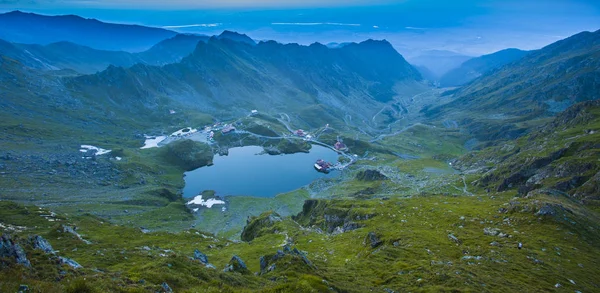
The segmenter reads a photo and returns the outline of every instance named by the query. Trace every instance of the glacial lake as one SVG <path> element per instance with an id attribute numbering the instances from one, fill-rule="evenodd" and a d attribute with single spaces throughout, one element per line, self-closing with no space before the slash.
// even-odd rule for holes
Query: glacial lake
<path id="1" fill-rule="evenodd" d="M 322 159 L 332 163 L 337 162 L 339 154 L 330 149 L 317 145 L 313 145 L 309 153 L 301 153 L 282 155 L 271 155 L 265 154 L 257 155 L 263 151 L 263 147 L 253 146 L 240 147 L 229 149 L 229 156 L 215 155 L 212 166 L 203 167 L 185 173 L 185 186 L 183 191 L 185 198 L 192 198 L 205 190 L 214 190 L 218 196 L 238 196 L 243 195 L 261 197 L 273 197 L 278 194 L 292 191 L 306 185 L 319 178 L 337 176 L 340 172 L 334 169 L 328 174 L 317 172 L 313 166 L 317 159 Z"/>

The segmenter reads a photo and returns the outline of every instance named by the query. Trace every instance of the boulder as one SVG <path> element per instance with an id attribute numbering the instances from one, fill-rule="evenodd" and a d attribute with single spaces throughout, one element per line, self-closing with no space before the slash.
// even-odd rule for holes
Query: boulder
<path id="1" fill-rule="evenodd" d="M 462 241 L 458 239 L 455 235 L 451 234 L 448 234 L 448 238 L 452 241 L 456 243 L 457 245 L 461 245 L 462 243 Z"/>
<path id="2" fill-rule="evenodd" d="M 500 230 L 497 228 L 495 228 L 487 227 L 483 229 L 484 235 L 492 236 L 496 236 L 500 234 Z"/>
<path id="3" fill-rule="evenodd" d="M 194 258 L 195 260 L 199 260 L 202 263 L 206 265 L 209 264 L 208 259 L 208 257 L 203 253 L 196 249 L 194 252 Z"/>
<path id="4" fill-rule="evenodd" d="M 371 244 L 369 245 L 373 248 L 375 248 L 379 246 L 384 242 L 379 239 L 379 237 L 373 232 L 369 232 L 365 239 L 364 243 L 367 244 Z"/>
<path id="5" fill-rule="evenodd" d="M 260 263 L 260 268 L 261 272 L 267 269 L 268 263 L 265 257 L 266 256 L 261 256 L 259 261 Z"/>
<path id="6" fill-rule="evenodd" d="M 40 250 L 46 252 L 44 253 L 54 254 L 54 251 L 52 247 L 48 241 L 42 237 L 38 235 L 37 235 L 30 237 L 30 241 L 34 249 Z"/>
<path id="7" fill-rule="evenodd" d="M 163 282 L 161 285 L 162 289 L 164 293 L 172 293 L 173 291 L 170 287 L 166 282 Z"/>
<path id="8" fill-rule="evenodd" d="M 243 260 L 238 256 L 234 255 L 228 264 L 223 271 L 226 272 L 236 272 L 244 274 L 246 274 L 250 273 L 250 272 L 247 267 Z"/>
<path id="9" fill-rule="evenodd" d="M 63 257 L 59 257 L 61 264 L 66 264 L 75 269 L 84 268 L 80 264 L 73 260 L 69 258 Z"/>
<path id="10" fill-rule="evenodd" d="M 0 239 L 0 258 L 10 258 L 14 259 L 18 264 L 23 265 L 27 267 L 31 267 L 31 263 L 27 258 L 25 252 L 21 246 L 13 241 L 9 235 L 5 234 Z"/>

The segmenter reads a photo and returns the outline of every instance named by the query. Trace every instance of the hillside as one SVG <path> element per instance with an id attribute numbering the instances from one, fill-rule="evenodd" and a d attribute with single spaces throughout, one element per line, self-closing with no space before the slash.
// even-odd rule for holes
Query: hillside
<path id="1" fill-rule="evenodd" d="M 141 64 L 142 63 L 153 65 L 162 65 L 179 62 L 185 57 L 193 52 L 199 42 L 206 42 L 209 38 L 208 36 L 184 34 L 178 34 L 173 37 L 162 41 L 153 46 L 146 51 L 135 54 L 135 57 L 139 59 Z M 120 64 L 112 64 L 118 66 Z"/>
<path id="2" fill-rule="evenodd" d="M 176 36 L 175 32 L 163 29 L 132 25 L 106 23 L 93 19 L 87 19 L 74 15 L 50 16 L 14 11 L 0 14 L 0 38 L 13 43 L 36 44 L 45 45 L 58 42 L 66 41 L 101 50 L 138 52 L 144 51 L 162 40 Z"/>
<path id="3" fill-rule="evenodd" d="M 481 173 L 483 177 L 475 182 L 478 186 L 498 191 L 515 190 L 523 196 L 541 193 L 552 194 L 559 196 L 568 196 L 574 200 L 585 204 L 597 206 L 600 202 L 598 191 L 600 176 L 600 165 L 597 159 L 600 153 L 600 101 L 596 100 L 576 104 L 557 116 L 553 121 L 536 129 L 526 136 L 514 141 L 510 141 L 498 146 L 484 149 L 470 154 L 460 159 L 455 163 L 456 167 L 467 173 Z"/>
<path id="4" fill-rule="evenodd" d="M 33 207 L 27 207 L 0 201 L 0 223 L 12 232 L 4 235 L 0 255 L 3 261 L 0 290 L 10 292 L 25 284 L 32 291 L 57 292 L 102 292 L 111 291 L 134 292 L 355 292 L 462 291 L 547 291 L 560 287 L 573 291 L 594 291 L 597 287 L 598 231 L 586 225 L 597 216 L 566 200 L 543 195 L 514 201 L 507 194 L 473 197 L 419 196 L 410 199 L 360 200 L 355 199 L 306 201 L 301 212 L 293 217 L 283 217 L 271 212 L 249 219 L 244 242 L 226 240 L 195 229 L 178 233 L 148 232 L 138 228 L 112 225 L 92 216 L 68 216 Z M 548 202 L 563 207 L 554 214 L 546 213 Z M 517 249 L 518 243 L 522 243 L 523 249 Z"/>
<path id="5" fill-rule="evenodd" d="M 441 87 L 449 87 L 462 86 L 479 77 L 491 71 L 518 60 L 524 57 L 529 52 L 517 49 L 507 49 L 487 55 L 485 55 L 468 60 L 463 63 L 457 68 L 451 70 L 442 76 L 439 81 Z"/>
<path id="6" fill-rule="evenodd" d="M 45 70 L 53 70 L 70 69 L 83 74 L 92 74 L 106 69 L 110 66 L 130 67 L 136 63 L 160 66 L 178 62 L 193 52 L 199 42 L 207 41 L 209 37 L 205 36 L 179 34 L 171 38 L 162 41 L 145 51 L 138 53 L 131 53 L 123 51 L 117 51 L 99 50 L 65 41 L 53 43 L 46 45 L 10 43 L 0 39 L 0 54 L 14 59 L 31 68 Z"/>
<path id="7" fill-rule="evenodd" d="M 328 112 L 340 118 L 349 115 L 365 118 L 379 109 L 381 104 L 391 101 L 397 95 L 396 84 L 405 83 L 409 86 L 420 87 L 421 75 L 397 53 L 388 42 L 371 40 L 337 49 L 331 49 L 319 44 L 304 46 L 293 44 L 284 45 L 271 41 L 253 45 L 224 38 L 213 37 L 206 43 L 200 42 L 193 53 L 180 62 L 160 67 L 137 65 L 127 69 L 113 67 L 97 74 L 69 79 L 66 83 L 76 91 L 85 92 L 102 99 L 120 100 L 123 96 L 134 97 L 141 100 L 167 97 L 194 108 L 226 117 L 246 113 L 251 109 L 266 109 L 273 114 L 279 111 L 299 113 L 301 109 L 317 104 L 322 104 Z"/>
<path id="8" fill-rule="evenodd" d="M 442 105 L 432 105 L 422 111 L 429 117 L 434 119 L 443 117 L 447 120 L 455 120 L 460 125 L 467 128 L 479 139 L 484 140 L 508 138 L 514 138 L 536 125 L 535 120 L 556 114 L 579 102 L 598 99 L 600 91 L 600 72 L 596 69 L 600 67 L 600 31 L 594 32 L 583 32 L 530 53 L 520 60 L 484 75 L 464 87 L 445 94 L 452 96 L 452 101 Z"/>

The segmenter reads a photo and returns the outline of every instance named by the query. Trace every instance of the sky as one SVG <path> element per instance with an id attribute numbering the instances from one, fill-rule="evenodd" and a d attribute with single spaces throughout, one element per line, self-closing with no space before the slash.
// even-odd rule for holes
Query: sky
<path id="1" fill-rule="evenodd" d="M 161 0 L 0 0 L 0 12 L 19 10 L 51 15 L 74 14 L 109 22 L 130 23 L 161 27 L 183 32 L 207 34 L 217 34 L 226 29 L 245 33 L 257 40 L 273 39 L 284 43 L 293 42 L 302 44 L 359 41 L 370 39 L 385 39 L 391 42 L 397 50 L 409 59 L 432 50 L 442 50 L 470 56 L 476 56 L 494 52 L 505 48 L 536 49 L 584 30 L 600 30 L 600 0 L 403 0 L 399 1 L 377 0 Z"/>

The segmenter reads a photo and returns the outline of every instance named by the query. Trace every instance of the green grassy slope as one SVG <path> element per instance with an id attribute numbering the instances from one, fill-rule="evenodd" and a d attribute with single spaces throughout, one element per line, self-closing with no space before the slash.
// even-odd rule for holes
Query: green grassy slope
<path id="1" fill-rule="evenodd" d="M 278 292 L 284 291 L 313 292 L 333 291 L 338 292 L 392 291 L 396 292 L 469 291 L 501 292 L 506 291 L 546 291 L 555 289 L 555 284 L 566 290 L 596 291 L 598 248 L 597 215 L 566 199 L 541 195 L 526 199 L 513 199 L 510 192 L 482 196 L 460 197 L 436 195 L 420 196 L 409 199 L 311 201 L 294 219 L 275 216 L 266 222 L 264 216 L 255 218 L 249 227 L 250 242 L 233 242 L 193 230 L 176 233 L 154 233 L 144 234 L 137 229 L 115 226 L 90 216 L 76 217 L 59 216 L 43 218 L 50 212 L 4 202 L 0 203 L 0 221 L 3 226 L 18 229 L 10 233 L 13 239 L 22 244 L 32 264 L 32 269 L 25 269 L 10 259 L 4 259 L 2 291 L 14 291 L 21 284 L 28 284 L 33 291 L 56 292 L 86 288 L 91 291 L 142 292 L 159 290 L 164 281 L 177 292 L 241 292 L 245 291 Z M 52 244 L 58 255 L 72 258 L 84 267 L 76 270 L 56 264 L 51 256 L 32 249 L 27 239 L 28 235 L 41 235 Z M 233 255 L 238 255 L 247 264 L 250 274 L 221 271 Z M 206 268 L 196 260 L 191 260 L 195 249 L 204 252 L 216 269 Z M 539 214 L 545 203 L 561 204 L 564 209 L 553 216 Z M 62 232 L 61 225 L 75 225 L 87 244 L 70 234 Z M 300 251 L 283 252 L 281 257 L 273 257 L 287 245 Z M 261 255 L 272 270 L 261 270 Z M 344 227 L 345 233 L 331 232 Z M 523 249 L 516 249 L 519 242 L 523 243 Z"/>

